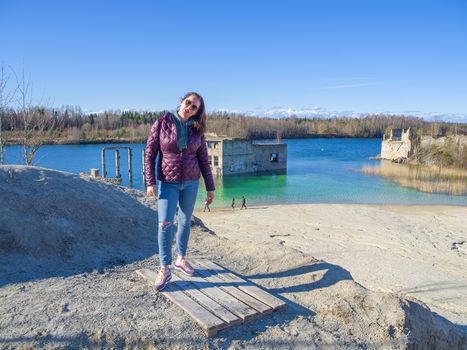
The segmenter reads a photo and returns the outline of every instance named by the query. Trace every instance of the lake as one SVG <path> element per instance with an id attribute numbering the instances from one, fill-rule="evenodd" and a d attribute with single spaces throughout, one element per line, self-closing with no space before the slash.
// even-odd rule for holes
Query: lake
<path id="1" fill-rule="evenodd" d="M 213 207 L 230 206 L 232 196 L 236 198 L 237 207 L 241 204 L 241 196 L 247 197 L 247 205 L 304 203 L 401 204 L 420 205 L 436 204 L 459 205 L 467 205 L 467 196 L 425 193 L 402 187 L 392 181 L 377 177 L 362 174 L 358 170 L 366 165 L 376 165 L 380 162 L 368 158 L 380 154 L 381 140 L 377 139 L 295 139 L 282 141 L 288 145 L 288 162 L 287 173 L 282 175 L 244 175 L 216 178 L 216 199 Z M 41 147 L 35 159 L 35 165 L 74 173 L 89 172 L 90 168 L 101 168 L 101 151 L 102 147 L 119 146 L 131 147 L 133 151 L 133 188 L 143 189 L 142 172 L 142 154 L 143 144 L 89 144 L 87 145 L 50 145 Z M 9 146 L 6 150 L 6 164 L 23 164 L 20 146 Z M 127 152 L 121 149 L 121 171 L 124 185 L 128 187 Z M 106 159 L 108 176 L 114 176 L 115 172 L 114 151 L 107 151 Z M 205 196 L 204 183 L 201 181 L 197 207 L 202 207 Z"/>

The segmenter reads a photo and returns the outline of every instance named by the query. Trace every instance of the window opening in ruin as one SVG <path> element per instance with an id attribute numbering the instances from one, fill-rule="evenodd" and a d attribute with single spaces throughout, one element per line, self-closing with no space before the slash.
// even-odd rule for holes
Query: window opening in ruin
<path id="1" fill-rule="evenodd" d="M 402 131 L 404 130 L 400 129 L 393 129 L 392 132 L 392 141 L 401 141 L 402 135 Z"/>

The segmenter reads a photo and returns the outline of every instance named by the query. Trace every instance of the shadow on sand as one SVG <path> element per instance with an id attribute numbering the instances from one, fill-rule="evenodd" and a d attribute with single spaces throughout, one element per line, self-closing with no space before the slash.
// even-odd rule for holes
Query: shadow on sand
<path id="1" fill-rule="evenodd" d="M 284 281 L 283 286 L 274 288 L 266 288 L 256 285 L 260 288 L 282 300 L 286 303 L 285 309 L 266 316 L 259 321 L 244 324 L 228 329 L 228 331 L 222 331 L 214 338 L 224 338 L 228 334 L 226 341 L 229 344 L 235 340 L 247 341 L 252 339 L 269 328 L 275 326 L 284 327 L 290 322 L 298 317 L 304 318 L 311 324 L 315 315 L 314 311 L 295 302 L 281 295 L 285 293 L 295 293 L 328 287 L 343 280 L 352 280 L 351 274 L 347 271 L 339 266 L 323 262 L 318 262 L 313 264 L 296 267 L 288 270 L 263 274 L 259 274 L 243 276 L 227 269 L 224 269 L 242 278 L 247 280 L 247 284 L 251 284 L 253 280 L 264 279 L 277 279 Z M 311 283 L 293 284 L 297 279 L 302 280 L 300 277 L 306 274 L 326 270 L 322 278 Z M 284 340 L 278 339 L 270 342 L 271 347 L 274 343 L 276 346 Z M 217 273 L 214 271 L 210 270 L 211 275 Z M 305 345 L 299 342 L 295 345 Z M 292 279 L 289 277 L 299 277 Z"/>
<path id="2" fill-rule="evenodd" d="M 298 276 L 306 274 L 325 270 L 325 272 L 321 279 L 307 283 L 291 286 L 286 286 L 277 288 L 269 289 L 269 292 L 276 293 L 292 293 L 308 291 L 316 289 L 328 287 L 342 280 L 354 280 L 348 271 L 337 265 L 335 265 L 325 262 L 318 262 L 313 264 L 298 267 L 285 271 L 267 274 L 259 274 L 247 276 L 250 279 L 283 278 L 289 278 L 293 276 Z"/>

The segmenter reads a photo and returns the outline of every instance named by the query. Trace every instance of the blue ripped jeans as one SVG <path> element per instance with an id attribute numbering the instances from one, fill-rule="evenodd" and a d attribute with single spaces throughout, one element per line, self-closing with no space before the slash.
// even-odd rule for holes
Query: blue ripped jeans
<path id="1" fill-rule="evenodd" d="M 178 255 L 185 256 L 187 250 L 190 233 L 191 216 L 194 208 L 198 190 L 199 180 L 193 180 L 174 183 L 159 181 L 158 188 L 158 240 L 160 261 L 161 265 L 170 265 L 172 261 L 173 222 L 176 209 L 178 203 L 178 221 L 176 239 L 176 249 Z"/>

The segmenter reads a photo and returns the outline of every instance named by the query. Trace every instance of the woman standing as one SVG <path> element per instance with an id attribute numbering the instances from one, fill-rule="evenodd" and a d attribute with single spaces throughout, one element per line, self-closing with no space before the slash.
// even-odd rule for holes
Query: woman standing
<path id="1" fill-rule="evenodd" d="M 163 289 L 171 279 L 171 274 L 169 266 L 172 262 L 172 246 L 173 223 L 175 212 L 178 204 L 178 227 L 176 237 L 177 258 L 174 264 L 174 268 L 188 275 L 193 275 L 195 271 L 185 257 L 187 250 L 190 231 L 191 216 L 193 211 L 197 195 L 200 172 L 203 176 L 207 192 L 206 203 L 211 204 L 214 198 L 214 181 L 209 163 L 206 143 L 204 135 L 206 124 L 206 117 L 204 100 L 198 93 L 190 92 L 181 99 L 177 112 L 173 113 L 167 112 L 153 124 L 146 146 L 145 171 L 147 186 L 147 195 L 151 197 L 156 196 L 155 161 L 158 154 L 158 185 L 157 189 L 158 201 L 158 242 L 161 268 L 155 283 L 155 289 L 159 291 Z"/>

